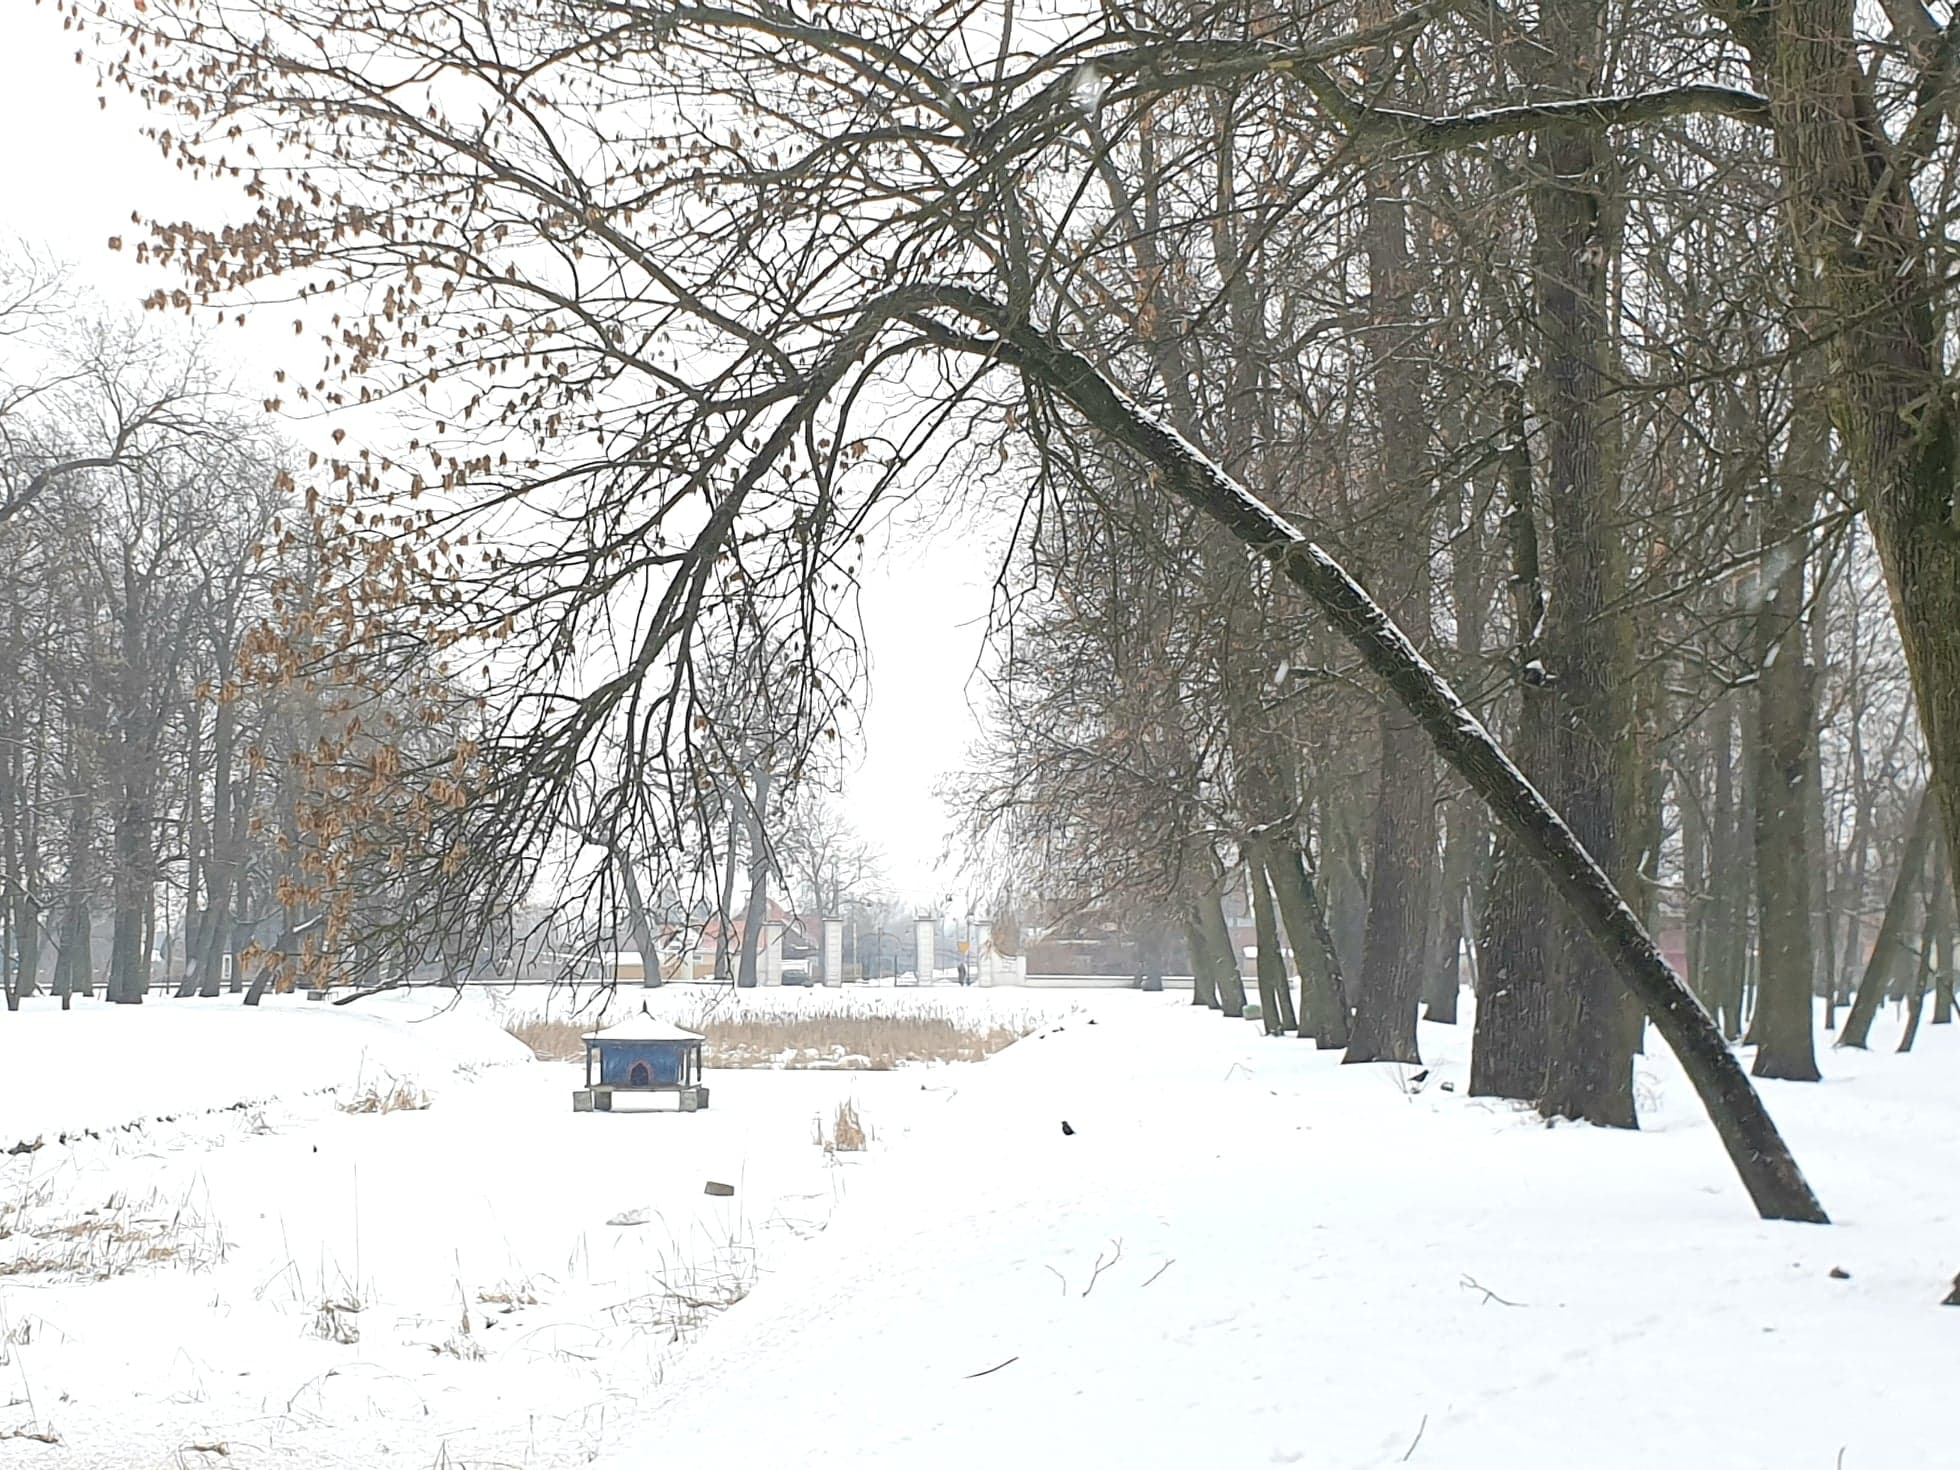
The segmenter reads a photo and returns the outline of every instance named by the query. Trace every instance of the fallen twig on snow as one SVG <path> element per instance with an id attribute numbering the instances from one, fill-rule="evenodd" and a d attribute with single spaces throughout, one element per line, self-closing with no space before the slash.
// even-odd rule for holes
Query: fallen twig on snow
<path id="1" fill-rule="evenodd" d="M 1143 1288 L 1151 1284 L 1175 1263 L 1175 1257 L 1167 1260 L 1154 1273 L 1141 1284 Z"/>
<path id="2" fill-rule="evenodd" d="M 1483 1292 L 1485 1305 L 1493 1301 L 1508 1307 L 1523 1307 L 1527 1304 L 1506 1299 L 1483 1285 L 1465 1272 L 1461 1278 L 1460 1284 L 1462 1288 Z"/>
<path id="3" fill-rule="evenodd" d="M 1004 1361 L 985 1370 L 963 1376 L 969 1380 L 989 1375 L 1019 1360 L 1017 1354 Z"/>
<path id="4" fill-rule="evenodd" d="M 1421 1440 L 1426 1429 L 1427 1415 L 1424 1414 L 1420 1423 L 1414 1439 L 1405 1454 L 1401 1457 L 1401 1461 L 1405 1463 L 1410 1460 Z"/>
<path id="5" fill-rule="evenodd" d="M 1115 1253 L 1105 1262 L 1100 1253 L 1093 1269 L 1091 1278 L 1081 1295 L 1085 1298 L 1089 1295 L 1102 1272 L 1118 1263 L 1122 1255 L 1122 1245 L 1120 1239 L 1115 1239 L 1111 1241 Z"/>

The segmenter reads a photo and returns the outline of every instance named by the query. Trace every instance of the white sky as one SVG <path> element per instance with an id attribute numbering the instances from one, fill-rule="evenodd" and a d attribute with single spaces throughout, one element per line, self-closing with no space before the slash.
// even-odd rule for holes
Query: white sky
<path id="1" fill-rule="evenodd" d="M 995 567 L 989 537 L 941 531 L 929 538 L 880 536 L 868 561 L 863 607 L 875 680 L 865 714 L 862 762 L 847 780 L 843 802 L 859 831 L 885 851 L 885 869 L 899 899 L 958 914 L 961 901 L 953 874 L 934 871 L 946 838 L 946 814 L 931 795 L 935 782 L 958 765 L 976 727 L 965 687 L 976 657 Z M 12 0 L 0 10 L 0 190 L 0 242 L 23 238 L 71 264 L 77 284 L 133 311 L 155 286 L 177 283 L 108 250 L 110 236 L 141 237 L 130 215 L 173 218 L 211 212 L 214 190 L 188 181 L 139 133 L 142 111 L 117 95 L 103 108 L 94 85 L 94 66 L 74 64 L 75 40 L 47 4 Z M 269 374 L 254 363 L 251 332 L 218 334 L 212 350 L 236 352 L 240 390 L 255 398 L 267 396 Z M 294 426 L 294 438 L 314 437 Z"/>

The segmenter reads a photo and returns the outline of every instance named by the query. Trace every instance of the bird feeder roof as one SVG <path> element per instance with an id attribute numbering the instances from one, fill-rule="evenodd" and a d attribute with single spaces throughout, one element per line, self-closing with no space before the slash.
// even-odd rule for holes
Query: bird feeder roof
<path id="1" fill-rule="evenodd" d="M 592 1033 L 587 1033 L 583 1038 L 588 1045 L 612 1042 L 698 1042 L 705 1040 L 703 1036 L 643 1012 Z"/>

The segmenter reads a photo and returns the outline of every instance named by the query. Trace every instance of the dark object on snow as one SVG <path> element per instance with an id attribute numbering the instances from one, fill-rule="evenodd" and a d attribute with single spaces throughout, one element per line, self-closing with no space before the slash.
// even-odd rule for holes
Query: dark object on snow
<path id="1" fill-rule="evenodd" d="M 1960 1307 L 1960 1274 L 1956 1274 L 1953 1283 L 1953 1290 L 1943 1300 L 1942 1305 Z"/>
<path id="2" fill-rule="evenodd" d="M 1075 1131 L 1067 1120 L 1061 1121 L 1061 1131 L 1066 1136 L 1073 1136 Z"/>
<path id="3" fill-rule="evenodd" d="M 734 1186 L 714 1181 L 707 1181 L 704 1187 L 704 1193 L 709 1196 L 722 1197 L 732 1197 L 735 1192 Z"/>
<path id="4" fill-rule="evenodd" d="M 1419 1086 L 1427 1081 L 1430 1075 L 1430 1070 L 1425 1068 L 1413 1074 L 1410 1080 L 1412 1084 Z"/>
<path id="5" fill-rule="evenodd" d="M 1455 1086 L 1453 1082 L 1449 1081 L 1445 1081 L 1439 1084 L 1440 1090 L 1447 1092 L 1454 1092 Z"/>
<path id="6" fill-rule="evenodd" d="M 1833 1266 L 1828 1273 L 1831 1279 L 1840 1280 L 1846 1280 L 1850 1279 L 1850 1273 L 1839 1267 Z"/>

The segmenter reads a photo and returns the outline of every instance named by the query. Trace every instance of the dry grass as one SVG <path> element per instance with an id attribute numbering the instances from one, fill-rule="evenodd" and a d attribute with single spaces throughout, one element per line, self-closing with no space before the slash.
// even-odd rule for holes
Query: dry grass
<path id="1" fill-rule="evenodd" d="M 340 1111 L 351 1114 L 386 1114 L 404 1111 L 427 1110 L 431 1105 L 431 1099 L 426 1092 L 406 1082 L 395 1082 L 387 1086 L 371 1083 L 352 1097 L 337 1104 Z"/>
<path id="2" fill-rule="evenodd" d="M 505 1027 L 508 1033 L 531 1048 L 539 1060 L 580 1060 L 584 1054 L 583 1035 L 592 1028 L 588 1023 L 538 1018 L 527 1018 L 508 1022 Z"/>
<path id="3" fill-rule="evenodd" d="M 677 1024 L 706 1036 L 705 1061 L 710 1068 L 764 1068 L 846 1070 L 887 1070 L 911 1064 L 982 1061 L 1038 1028 L 1043 1018 L 1028 1014 L 981 1015 L 942 1007 L 923 1007 L 896 1013 L 863 1002 L 835 1001 L 805 1009 L 750 1008 L 729 1001 L 723 991 L 692 1014 L 680 1017 Z M 584 1055 L 583 1036 L 593 1028 L 593 1022 L 527 1018 L 508 1022 L 505 1029 L 543 1060 L 578 1060 Z"/>
<path id="4" fill-rule="evenodd" d="M 867 1132 L 856 1109 L 854 1100 L 847 1099 L 837 1105 L 829 1137 L 825 1142 L 826 1150 L 833 1152 L 862 1152 L 867 1146 Z"/>
<path id="5" fill-rule="evenodd" d="M 308 1330 L 309 1334 L 323 1340 L 346 1346 L 356 1345 L 361 1341 L 360 1316 L 364 1304 L 349 1294 L 338 1298 L 328 1296 L 317 1303 L 314 1318 Z"/>
<path id="6" fill-rule="evenodd" d="M 146 1267 L 177 1265 L 196 1270 L 222 1262 L 228 1248 L 215 1227 L 185 1201 L 172 1206 L 155 1192 L 136 1201 L 118 1192 L 100 1207 L 67 1217 L 49 1216 L 36 1207 L 22 1206 L 10 1212 L 11 1223 L 0 1223 L 0 1277 L 49 1277 L 106 1280 Z"/>
<path id="7" fill-rule="evenodd" d="M 920 1009 L 897 1014 L 847 1002 L 812 1011 L 770 1011 L 723 1007 L 710 1009 L 685 1024 L 707 1036 L 706 1060 L 708 1067 L 867 1070 L 887 1070 L 910 1064 L 982 1061 L 1037 1028 L 1039 1021 L 1029 1016 L 982 1016 L 941 1009 Z"/>

